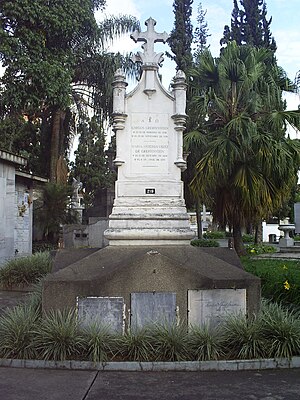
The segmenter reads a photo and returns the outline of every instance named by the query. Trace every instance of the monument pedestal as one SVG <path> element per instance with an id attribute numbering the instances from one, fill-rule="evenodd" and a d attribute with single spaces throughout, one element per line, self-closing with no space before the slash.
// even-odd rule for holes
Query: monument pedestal
<path id="1" fill-rule="evenodd" d="M 53 309 L 74 308 L 87 298 L 98 298 L 100 303 L 105 301 L 111 304 L 104 309 L 116 308 L 115 302 L 124 306 L 119 308 L 119 314 L 113 317 L 106 311 L 102 318 L 102 322 L 115 326 L 117 321 L 106 320 L 114 318 L 119 321 L 123 319 L 124 328 L 131 326 L 140 327 L 158 318 L 197 324 L 209 323 L 213 325 L 228 313 L 235 312 L 241 312 L 247 314 L 257 313 L 260 299 L 260 280 L 242 269 L 239 258 L 234 251 L 227 248 L 209 248 L 203 249 L 190 246 L 144 246 L 118 247 L 108 246 L 47 277 L 44 282 L 43 297 L 43 308 L 45 312 Z M 84 314 L 89 314 L 88 308 Z M 93 315 L 94 321 L 98 315 Z"/>

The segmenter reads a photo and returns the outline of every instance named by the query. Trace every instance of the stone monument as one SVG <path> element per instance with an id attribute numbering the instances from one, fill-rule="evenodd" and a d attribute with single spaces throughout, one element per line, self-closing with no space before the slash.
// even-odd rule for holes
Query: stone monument
<path id="1" fill-rule="evenodd" d="M 171 86 L 174 92 L 170 93 L 163 88 L 158 75 L 158 70 L 162 60 L 162 53 L 154 52 L 154 43 L 159 42 L 165 43 L 168 37 L 168 33 L 157 33 L 154 29 L 156 22 L 150 17 L 146 22 L 147 32 L 134 32 L 131 36 L 134 40 L 144 42 L 143 47 L 144 53 L 140 52 L 134 57 L 134 61 L 141 62 L 142 76 L 138 86 L 126 96 L 126 87 L 125 76 L 120 69 L 116 72 L 113 84 L 113 127 L 116 135 L 117 153 L 114 163 L 118 168 L 118 178 L 116 183 L 115 200 L 109 223 L 109 228 L 105 233 L 110 245 L 138 245 L 142 244 L 169 245 L 187 244 L 194 235 L 190 228 L 188 215 L 183 197 L 183 183 L 181 179 L 181 173 L 186 167 L 186 162 L 183 158 L 183 133 L 187 116 L 185 113 L 186 91 L 185 75 L 182 71 L 178 71 Z"/>
<path id="2" fill-rule="evenodd" d="M 182 152 L 182 140 L 186 117 L 185 111 L 186 87 L 184 74 L 178 70 L 172 84 L 172 92 L 168 92 L 161 84 L 157 71 L 162 61 L 162 54 L 154 52 L 154 43 L 167 41 L 168 34 L 154 31 L 155 21 L 151 17 L 146 21 L 147 31 L 133 33 L 132 39 L 143 42 L 143 52 L 138 52 L 134 59 L 142 64 L 142 75 L 137 87 L 127 95 L 125 77 L 121 69 L 116 72 L 113 84 L 113 123 L 117 145 L 115 163 L 118 169 L 115 200 L 105 235 L 110 245 L 83 258 L 63 251 L 59 253 L 60 264 L 65 267 L 59 270 L 59 262 L 55 267 L 56 272 L 46 278 L 43 285 L 43 310 L 77 307 L 79 316 L 86 322 L 97 319 L 119 331 L 123 331 L 129 327 L 136 329 L 155 321 L 171 323 L 179 320 L 191 324 L 215 326 L 228 314 L 240 312 L 247 315 L 258 311 L 260 299 L 260 280 L 244 271 L 235 250 L 224 248 L 196 248 L 190 245 L 190 240 L 193 236 L 190 226 L 183 196 L 183 185 L 180 172 L 187 167 Z"/>

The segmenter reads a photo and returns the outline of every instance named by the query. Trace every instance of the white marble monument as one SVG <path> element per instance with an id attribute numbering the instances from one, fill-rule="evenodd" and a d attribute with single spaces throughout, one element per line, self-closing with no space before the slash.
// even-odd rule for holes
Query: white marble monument
<path id="1" fill-rule="evenodd" d="M 110 245 L 169 245 L 188 244 L 194 236 L 189 224 L 189 218 L 187 213 L 183 196 L 183 183 L 181 179 L 181 173 L 186 167 L 186 162 L 183 157 L 183 132 L 185 128 L 186 116 L 185 112 L 186 100 L 186 87 L 184 72 L 178 71 L 172 83 L 172 92 L 167 91 L 161 84 L 158 74 L 159 66 L 163 60 L 162 53 L 154 52 L 154 43 L 159 42 L 165 43 L 168 37 L 167 33 L 157 33 L 154 28 L 156 21 L 150 17 L 145 23 L 147 27 L 146 32 L 134 32 L 131 37 L 135 42 L 140 41 L 144 43 L 142 47 L 143 51 L 134 56 L 134 62 L 141 62 L 142 74 L 139 83 L 133 91 L 126 95 L 126 83 L 124 74 L 120 69 L 116 72 L 113 84 L 113 126 L 116 136 L 117 150 L 114 162 L 118 169 L 114 204 L 112 213 L 109 218 L 109 227 L 105 233 Z"/>

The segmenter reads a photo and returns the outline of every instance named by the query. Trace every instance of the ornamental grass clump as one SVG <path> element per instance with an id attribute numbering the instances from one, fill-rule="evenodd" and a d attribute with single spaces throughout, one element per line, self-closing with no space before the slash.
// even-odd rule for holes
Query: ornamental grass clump
<path id="1" fill-rule="evenodd" d="M 262 312 L 263 322 L 263 334 L 268 344 L 268 353 L 269 357 L 286 358 L 290 358 L 295 355 L 300 355 L 300 321 L 299 314 L 286 308 L 279 304 L 271 303 L 263 304 Z"/>
<path id="2" fill-rule="evenodd" d="M 33 291 L 28 294 L 26 300 L 26 304 L 34 309 L 40 314 L 42 313 L 42 279 L 40 279 L 37 283 L 33 285 Z"/>
<path id="3" fill-rule="evenodd" d="M 203 361 L 214 360 L 218 360 L 224 356 L 223 345 L 223 337 L 219 328 L 212 329 L 205 325 L 201 327 L 199 326 L 191 326 L 189 335 L 188 339 L 189 343 L 189 350 L 192 360 Z"/>
<path id="4" fill-rule="evenodd" d="M 35 358 L 37 354 L 34 343 L 35 331 L 39 323 L 40 313 L 32 307 L 25 305 L 20 305 L 8 310 L 7 312 L 0 317 L 0 358 L 9 358 L 28 359 Z"/>
<path id="5" fill-rule="evenodd" d="M 222 330 L 224 337 L 224 346 L 227 356 L 231 358 L 243 359 L 264 358 L 267 354 L 267 345 L 266 340 L 263 334 L 263 322 L 261 316 L 249 318 L 242 314 L 238 314 L 236 315 L 231 315 L 227 317 L 222 326 Z"/>
<path id="6" fill-rule="evenodd" d="M 31 284 L 37 283 L 41 277 L 45 276 L 47 273 L 51 272 L 52 266 L 51 256 L 49 252 L 44 252 L 42 253 L 36 253 L 30 256 L 12 259 L 5 264 L 3 268 L 0 269 L 0 284 L 9 287 L 16 285 L 17 286 L 25 286 Z"/>
<path id="7" fill-rule="evenodd" d="M 154 351 L 154 361 L 181 361 L 188 360 L 190 357 L 189 351 L 187 329 L 185 325 L 181 324 L 177 325 L 176 323 L 167 324 L 169 323 L 157 324 L 154 324 L 152 332 L 151 332 Z"/>
<path id="8" fill-rule="evenodd" d="M 133 361 L 150 361 L 154 359 L 154 355 L 153 338 L 151 331 L 146 328 L 139 328 L 141 329 L 130 330 L 122 336 L 120 335 L 117 342 L 118 349 L 117 356 L 119 356 L 123 359 Z"/>
<path id="9" fill-rule="evenodd" d="M 39 355 L 42 359 L 49 360 L 59 360 L 63 361 L 67 359 L 77 359 L 84 349 L 83 339 L 82 335 L 79 331 L 78 321 L 74 310 L 66 310 L 62 311 L 58 310 L 52 310 L 42 319 L 41 323 L 35 333 L 35 345 Z"/>
<path id="10" fill-rule="evenodd" d="M 83 357 L 96 363 L 97 362 L 105 362 L 112 358 L 115 356 L 117 339 L 115 334 L 111 331 L 110 326 L 103 325 L 98 322 L 94 322 L 90 324 L 79 329 L 82 336 L 83 344 Z"/>

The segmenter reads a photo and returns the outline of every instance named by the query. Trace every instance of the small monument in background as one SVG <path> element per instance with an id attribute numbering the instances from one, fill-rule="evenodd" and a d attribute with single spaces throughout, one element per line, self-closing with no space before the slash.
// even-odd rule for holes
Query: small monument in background
<path id="1" fill-rule="evenodd" d="M 142 75 L 137 87 L 127 95 L 125 77 L 121 69 L 116 72 L 113 84 L 113 125 L 116 136 L 117 149 L 114 163 L 119 168 L 114 204 L 105 235 L 110 245 L 76 261 L 76 249 L 69 253 L 59 253 L 59 259 L 64 268 L 46 278 L 43 285 L 43 310 L 77 307 L 84 324 L 97 319 L 119 331 L 130 328 L 138 329 L 152 322 L 163 321 L 170 324 L 180 320 L 188 325 L 216 325 L 228 314 L 237 313 L 250 314 L 258 311 L 260 300 L 260 280 L 243 270 L 239 259 L 234 250 L 226 248 L 196 248 L 190 245 L 190 240 L 194 235 L 189 225 L 189 220 L 183 197 L 183 185 L 180 174 L 186 167 L 182 149 L 183 133 L 185 126 L 186 86 L 184 74 L 179 70 L 172 84 L 172 93 L 164 89 L 158 76 L 158 70 L 162 60 L 162 53 L 154 53 L 154 43 L 167 41 L 168 34 L 154 32 L 155 21 L 150 17 L 146 22 L 147 32 L 135 32 L 131 37 L 136 41 L 143 41 L 143 51 L 137 54 L 134 59 L 142 63 Z"/>

